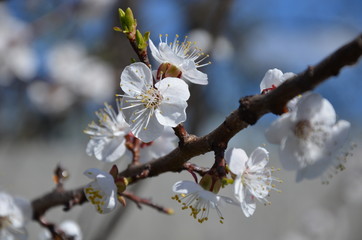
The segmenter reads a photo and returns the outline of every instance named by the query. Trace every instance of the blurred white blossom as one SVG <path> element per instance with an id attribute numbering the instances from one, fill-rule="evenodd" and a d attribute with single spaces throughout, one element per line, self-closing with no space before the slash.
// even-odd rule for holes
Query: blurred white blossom
<path id="1" fill-rule="evenodd" d="M 4 5 L 0 5 L 0 76 L 0 85 L 7 85 L 16 78 L 25 81 L 30 80 L 35 77 L 37 69 L 37 60 L 36 55 L 30 44 L 30 33 L 27 29 L 27 25 L 19 20 L 16 19 L 10 15 L 7 9 Z"/>
<path id="2" fill-rule="evenodd" d="M 284 169 L 297 171 L 297 182 L 305 178 L 310 179 L 320 176 L 327 168 L 336 163 L 336 155 L 345 142 L 349 133 L 350 123 L 344 120 L 340 120 L 336 123 L 336 114 L 334 109 L 330 102 L 319 95 L 314 93 L 305 93 L 297 103 L 296 110 L 284 114 L 271 125 L 266 131 L 265 135 L 269 142 L 276 144 L 280 144 L 280 159 Z"/>
<path id="3" fill-rule="evenodd" d="M 64 221 L 60 224 L 59 225 L 57 229 L 63 232 L 66 236 L 71 238 L 73 240 L 82 240 L 82 232 L 79 226 L 76 222 L 69 220 L 65 220 L 67 221 Z M 51 240 L 53 239 L 49 230 L 45 229 L 39 235 L 39 239 L 42 240 Z"/>
<path id="4" fill-rule="evenodd" d="M 37 108 L 41 112 L 51 114 L 58 114 L 68 109 L 74 102 L 76 100 L 74 94 L 62 85 L 52 84 L 46 82 L 40 81 L 36 81 L 31 83 L 27 88 L 27 93 L 30 100 Z"/>
<path id="5" fill-rule="evenodd" d="M 20 239 L 22 240 L 27 239 L 27 232 L 25 228 L 25 223 L 32 218 L 32 209 L 29 201 L 21 198 L 16 198 L 4 192 L 0 192 L 0 239 L 9 240 L 13 240 Z"/>
<path id="6" fill-rule="evenodd" d="M 88 55 L 85 48 L 81 44 L 74 42 L 66 42 L 56 46 L 48 53 L 48 66 L 50 73 L 50 75 L 56 82 L 65 86 L 75 93 L 86 98 L 89 98 L 98 103 L 110 99 L 114 93 L 114 72 L 111 67 L 106 64 L 105 62 L 97 58 Z"/>
<path id="7" fill-rule="evenodd" d="M 234 51 L 235 50 L 232 44 L 229 40 L 229 39 L 222 35 L 220 35 L 216 36 L 214 40 L 213 38 L 209 32 L 204 29 L 193 29 L 189 34 L 189 41 L 197 43 L 198 48 L 199 48 L 204 52 L 209 52 L 216 61 L 221 61 L 229 59 L 232 59 Z"/>

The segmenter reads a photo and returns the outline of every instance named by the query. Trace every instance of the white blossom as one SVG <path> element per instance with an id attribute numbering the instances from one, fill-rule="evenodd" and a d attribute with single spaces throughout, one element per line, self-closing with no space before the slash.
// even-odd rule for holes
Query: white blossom
<path id="1" fill-rule="evenodd" d="M 30 28 L 27 24 L 12 16 L 12 15 L 8 7 L 4 4 L 0 4 L 0 80 L 0 86 L 7 86 L 15 79 L 17 79 L 28 82 L 34 78 L 37 72 L 38 63 L 36 53 L 32 48 L 31 45 L 32 34 Z"/>
<path id="2" fill-rule="evenodd" d="M 268 153 L 266 149 L 258 147 L 251 154 L 249 158 L 244 150 L 239 148 L 234 148 L 227 151 L 225 157 L 231 172 L 236 175 L 234 182 L 234 194 L 237 200 L 239 201 L 241 209 L 246 217 L 250 217 L 255 212 L 256 204 L 255 198 L 262 203 L 270 203 L 266 198 L 272 189 L 276 190 L 272 182 L 276 180 L 280 182 L 281 181 L 271 176 L 272 169 L 265 167 L 269 161 Z"/>
<path id="3" fill-rule="evenodd" d="M 25 223 L 32 218 L 32 209 L 29 201 L 24 199 L 19 198 L 15 198 L 8 194 L 4 192 L 0 192 L 0 239 L 5 240 L 14 240 L 19 239 L 23 240 L 27 239 L 27 232 L 25 228 Z"/>
<path id="4" fill-rule="evenodd" d="M 60 114 L 67 110 L 76 100 L 75 94 L 62 85 L 53 84 L 48 82 L 40 81 L 34 81 L 29 84 L 27 90 L 27 94 L 30 100 L 36 107 L 39 111 L 48 114 L 53 115 Z"/>
<path id="5" fill-rule="evenodd" d="M 138 62 L 130 65 L 125 68 L 121 75 L 121 87 L 125 94 L 119 96 L 123 96 L 121 109 L 127 123 L 130 124 L 131 132 L 138 138 L 144 142 L 148 142 L 152 141 L 161 135 L 165 126 L 175 127 L 180 123 L 186 120 L 186 114 L 185 110 L 187 106 L 187 100 L 190 96 L 187 83 L 180 79 L 171 77 L 165 78 L 153 85 L 152 71 L 143 63 Z"/>
<path id="6" fill-rule="evenodd" d="M 126 142 L 125 136 L 130 132 L 129 126 L 125 121 L 121 112 L 117 114 L 112 107 L 106 103 L 104 109 L 100 109 L 96 114 L 99 120 L 98 124 L 94 122 L 90 123 L 87 128 L 84 132 L 92 137 L 91 138 L 87 146 L 86 151 L 89 156 L 95 156 L 99 160 L 105 162 L 113 162 L 120 158 L 125 154 L 126 150 L 125 142 Z M 119 112 L 120 106 L 119 101 L 117 101 L 117 108 Z"/>
<path id="7" fill-rule="evenodd" d="M 187 41 L 187 36 L 182 43 L 178 39 L 179 36 L 177 34 L 173 42 L 168 43 L 167 40 L 168 36 L 167 34 L 164 43 L 162 39 L 162 35 L 160 35 L 160 41 L 158 49 L 154 44 L 150 38 L 149 44 L 152 55 L 156 61 L 160 64 L 169 63 L 177 67 L 182 73 L 181 78 L 189 81 L 193 83 L 198 84 L 204 85 L 208 84 L 208 78 L 206 74 L 198 70 L 198 68 L 210 64 L 210 62 L 206 63 L 202 63 L 209 55 L 206 55 L 199 49 L 194 46 L 194 43 Z"/>
<path id="8" fill-rule="evenodd" d="M 73 240 L 82 240 L 82 232 L 79 226 L 76 222 L 69 220 L 65 220 L 67 221 L 64 221 L 60 224 L 59 225 L 57 229 L 58 229 L 63 232 L 66 236 L 71 238 Z M 50 232 L 46 229 L 39 234 L 39 239 L 44 240 L 51 240 L 53 239 Z"/>
<path id="9" fill-rule="evenodd" d="M 140 162 L 145 163 L 150 161 L 150 160 L 158 158 L 164 156 L 172 151 L 177 145 L 178 138 L 176 136 L 172 128 L 168 127 L 165 127 L 165 129 L 161 136 L 153 141 L 149 143 L 145 143 L 141 144 L 140 155 Z"/>
<path id="10" fill-rule="evenodd" d="M 117 205 L 118 201 L 117 196 L 117 188 L 115 184 L 112 176 L 108 173 L 94 168 L 90 168 L 84 172 L 84 175 L 93 180 L 93 181 L 86 185 L 84 189 L 84 192 L 89 202 L 94 205 L 97 211 L 102 214 L 108 213 L 115 209 Z"/>
<path id="11" fill-rule="evenodd" d="M 266 137 L 270 143 L 280 144 L 280 159 L 285 169 L 290 170 L 297 170 L 297 182 L 304 178 L 311 179 L 320 176 L 334 161 L 335 156 L 343 145 L 347 138 L 350 126 L 350 123 L 344 120 L 336 121 L 336 114 L 334 109 L 330 102 L 319 95 L 314 93 L 307 93 L 299 100 L 295 111 L 289 112 L 284 114 L 272 124 L 266 132 Z"/>
<path id="12" fill-rule="evenodd" d="M 55 46 L 50 50 L 47 56 L 47 64 L 49 71 L 49 73 L 53 80 L 57 83 L 67 87 L 71 91 L 83 97 L 91 99 L 96 102 L 102 102 L 108 100 L 114 93 L 114 71 L 107 63 L 96 57 L 89 55 L 86 49 L 82 44 L 72 41 L 62 43 Z"/>
<path id="13" fill-rule="evenodd" d="M 267 93 L 272 90 L 276 88 L 280 85 L 286 80 L 295 76 L 297 75 L 291 72 L 284 73 L 280 70 L 276 68 L 273 69 L 269 69 L 264 76 L 260 84 L 260 92 L 263 94 Z M 298 96 L 288 102 L 287 105 L 288 110 L 290 111 L 294 110 L 297 103 L 300 97 Z"/>
<path id="14" fill-rule="evenodd" d="M 173 192 L 178 194 L 171 198 L 177 201 L 182 204 L 182 210 L 190 209 L 191 211 L 190 215 L 200 223 L 208 220 L 210 208 L 215 209 L 222 224 L 224 219 L 221 212 L 219 208 L 223 203 L 236 204 L 232 199 L 222 196 L 216 194 L 210 191 L 205 190 L 198 184 L 194 182 L 190 181 L 179 181 L 174 184 L 172 188 Z"/>

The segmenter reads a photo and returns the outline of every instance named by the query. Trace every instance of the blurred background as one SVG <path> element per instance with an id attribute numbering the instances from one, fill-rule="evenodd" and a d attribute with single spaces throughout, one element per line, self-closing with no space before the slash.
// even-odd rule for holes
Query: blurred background
<path id="1" fill-rule="evenodd" d="M 259 84 L 267 70 L 276 67 L 285 72 L 302 72 L 309 65 L 314 65 L 342 45 L 350 41 L 362 32 L 362 2 L 357 0 L 290 1 L 286 0 L 261 1 L 240 0 L 52 0 L 0 1 L 0 189 L 10 193 L 32 199 L 40 196 L 54 187 L 51 181 L 52 172 L 58 162 L 68 169 L 71 175 L 66 187 L 77 187 L 88 182 L 81 172 L 90 167 L 111 168 L 84 154 L 88 138 L 82 131 L 95 117 L 94 112 L 103 106 L 104 101 L 115 105 L 114 94 L 120 93 L 119 78 L 121 72 L 136 56 L 125 37 L 111 28 L 119 26 L 117 9 L 131 7 L 141 32 L 150 31 L 152 40 L 157 43 L 160 34 L 168 34 L 171 41 L 176 34 L 188 37 L 207 53 L 212 64 L 200 69 L 208 74 L 210 83 L 206 86 L 191 86 L 191 90 L 186 127 L 189 132 L 202 135 L 219 125 L 228 114 L 238 107 L 238 99 L 244 96 L 259 93 Z M 353 156 L 348 161 L 346 170 L 334 177 L 329 185 L 322 185 L 319 179 L 295 184 L 294 173 L 280 171 L 280 177 L 286 182 L 279 187 L 284 193 L 272 194 L 272 205 L 267 207 L 260 205 L 252 218 L 246 219 L 241 213 L 230 207 L 224 209 L 225 224 L 221 225 L 213 218 L 201 225 L 179 209 L 177 203 L 171 200 L 171 187 L 176 180 L 192 178 L 186 174 L 167 174 L 135 186 L 133 190 L 143 197 L 147 197 L 176 210 L 175 216 L 166 216 L 146 207 L 140 212 L 131 202 L 126 209 L 119 209 L 115 214 L 100 216 L 89 206 L 77 207 L 68 214 L 56 209 L 49 212 L 48 219 L 57 222 L 70 218 L 78 221 L 84 233 L 84 239 L 182 239 L 203 239 L 233 237 L 253 239 L 342 239 L 359 240 L 362 236 L 362 223 L 357 219 L 362 213 L 362 164 L 359 158 L 362 133 L 361 89 L 362 63 L 343 69 L 338 77 L 330 79 L 315 90 L 320 93 L 332 103 L 339 118 L 351 121 L 353 130 L 349 141 L 358 143 Z M 256 147 L 267 142 L 262 132 L 276 116 L 266 115 L 254 126 L 238 134 L 229 145 L 244 148 L 249 154 Z M 277 146 L 266 144 L 272 155 L 272 164 L 278 168 Z M 212 155 L 206 155 L 193 160 L 206 167 L 211 166 Z M 40 229 L 36 222 L 30 224 L 31 239 L 36 239 Z M 123 169 L 128 163 L 117 163 Z M 112 224 L 102 224 L 108 221 Z"/>

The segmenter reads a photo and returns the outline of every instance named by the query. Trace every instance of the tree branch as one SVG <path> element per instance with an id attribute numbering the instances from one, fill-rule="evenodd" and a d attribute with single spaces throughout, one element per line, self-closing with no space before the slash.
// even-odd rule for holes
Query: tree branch
<path id="1" fill-rule="evenodd" d="M 184 143 L 179 146 L 167 155 L 147 163 L 135 166 L 134 164 L 119 174 L 120 177 L 133 177 L 137 176 L 152 177 L 167 172 L 178 172 L 184 169 L 184 164 L 193 157 L 215 150 L 215 147 L 221 146 L 225 149 L 230 139 L 243 129 L 256 123 L 264 114 L 271 112 L 275 114 L 283 114 L 283 108 L 287 102 L 296 96 L 313 89 L 328 78 L 338 75 L 341 69 L 345 66 L 351 65 L 356 63 L 362 54 L 362 33 L 356 39 L 345 45 L 316 65 L 308 67 L 305 71 L 286 81 L 276 89 L 264 95 L 260 95 L 248 96 L 240 99 L 240 106 L 227 117 L 223 123 L 210 133 L 202 137 L 197 137 L 193 135 L 189 135 L 184 139 Z M 37 199 L 32 202 L 34 217 L 36 219 L 45 213 L 49 208 L 61 205 L 65 205 L 68 208 L 75 204 L 80 204 L 86 201 L 82 187 L 74 190 L 62 192 L 53 191 Z M 137 177 L 132 183 L 143 177 Z M 147 169 L 147 174 L 141 174 Z"/>
<path id="2" fill-rule="evenodd" d="M 210 133 L 202 137 L 190 136 L 183 145 L 178 147 L 169 154 L 165 156 L 142 165 L 137 166 L 127 169 L 118 175 L 128 177 L 140 174 L 147 164 L 149 171 L 148 177 L 153 177 L 165 172 L 172 171 L 176 172 L 180 170 L 185 162 L 194 157 L 212 151 L 214 146 L 227 145 L 230 139 L 243 129 L 256 123 L 264 114 L 271 112 L 277 114 L 283 114 L 283 108 L 289 100 L 305 92 L 313 89 L 318 85 L 330 77 L 337 75 L 344 66 L 355 64 L 362 54 L 362 34 L 355 39 L 342 47 L 315 66 L 308 67 L 305 71 L 286 81 L 277 88 L 269 93 L 264 95 L 260 95 L 248 96 L 241 99 L 239 108 L 231 113 L 222 124 Z"/>

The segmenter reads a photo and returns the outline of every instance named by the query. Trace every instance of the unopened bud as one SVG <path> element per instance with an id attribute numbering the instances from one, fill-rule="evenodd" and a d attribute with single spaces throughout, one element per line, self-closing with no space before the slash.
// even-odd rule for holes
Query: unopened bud
<path id="1" fill-rule="evenodd" d="M 146 50 L 147 46 L 148 46 L 147 42 L 149 39 L 150 32 L 146 32 L 143 36 L 139 30 L 137 30 L 136 33 L 136 40 L 137 46 L 139 50 Z"/>
<path id="2" fill-rule="evenodd" d="M 157 76 L 156 76 L 158 80 L 168 77 L 173 77 L 180 78 L 182 74 L 181 70 L 174 65 L 170 63 L 162 63 L 159 67 L 157 71 Z"/>
<path id="3" fill-rule="evenodd" d="M 123 11 L 123 10 L 119 8 L 119 17 L 121 25 L 121 30 L 122 28 L 123 33 L 130 34 L 127 36 L 134 36 L 136 32 L 136 28 L 137 24 L 136 19 L 134 19 L 133 13 L 131 9 L 129 8 L 126 9 L 126 11 Z"/>

